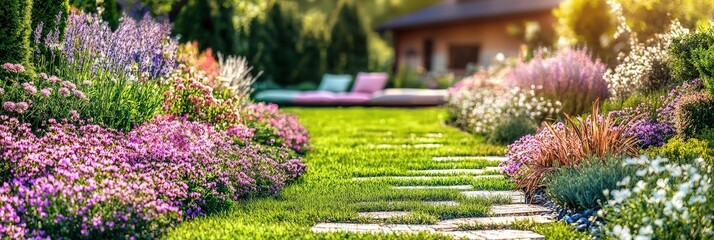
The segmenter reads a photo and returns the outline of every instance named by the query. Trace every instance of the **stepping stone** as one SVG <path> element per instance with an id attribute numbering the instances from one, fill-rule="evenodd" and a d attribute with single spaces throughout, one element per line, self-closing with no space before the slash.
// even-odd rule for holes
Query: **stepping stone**
<path id="1" fill-rule="evenodd" d="M 452 185 L 450 186 L 396 186 L 392 188 L 397 189 L 446 189 L 465 190 L 469 190 L 473 189 L 473 185 Z"/>
<path id="2" fill-rule="evenodd" d="M 493 197 L 509 197 L 512 199 L 512 203 L 525 203 L 525 194 L 519 191 L 466 191 L 464 192 L 460 192 L 467 197 L 473 198 L 474 197 L 484 197 L 488 198 Z"/>
<path id="3" fill-rule="evenodd" d="M 455 201 L 422 201 L 420 202 L 428 205 L 439 206 L 459 206 L 460 204 L 459 202 Z M 404 201 L 396 201 L 392 202 L 387 202 L 387 205 L 390 206 L 398 205 L 406 203 L 408 203 Z M 358 204 L 368 204 L 372 202 L 361 202 L 359 203 L 355 203 Z"/>
<path id="4" fill-rule="evenodd" d="M 384 179 L 395 180 L 403 180 L 407 181 L 412 180 L 422 180 L 426 181 L 433 180 L 442 180 L 455 178 L 459 178 L 459 176 L 378 176 L 376 177 L 358 177 L 352 178 L 352 181 L 376 180 Z M 495 178 L 503 178 L 503 175 L 481 175 L 477 176 L 473 176 L 472 179 Z"/>
<path id="5" fill-rule="evenodd" d="M 433 157 L 432 159 L 435 161 L 454 161 L 473 160 L 483 160 L 494 161 L 498 161 L 502 162 L 507 160 L 508 159 L 504 156 L 447 156 L 443 157 Z"/>
<path id="6" fill-rule="evenodd" d="M 318 233 L 340 232 L 342 231 L 346 232 L 363 233 L 391 233 L 390 229 L 377 224 L 364 224 L 342 223 L 320 223 L 315 226 L 311 228 L 312 231 Z"/>
<path id="7" fill-rule="evenodd" d="M 510 204 L 508 205 L 495 205 L 490 208 L 489 214 L 493 216 L 506 216 L 527 215 L 541 215 L 550 213 L 554 212 L 550 209 L 542 206 L 529 204 Z"/>
<path id="8" fill-rule="evenodd" d="M 428 144 L 416 144 L 412 145 L 406 144 L 399 145 L 389 144 L 382 144 L 376 145 L 370 144 L 369 147 L 372 148 L 381 149 L 402 148 L 406 149 L 411 148 L 418 149 L 439 148 L 444 146 L 443 144 L 439 144 L 432 143 Z"/>
<path id="9" fill-rule="evenodd" d="M 441 234 L 460 239 L 466 239 L 489 240 L 514 240 L 516 239 L 521 240 L 525 239 L 532 240 L 538 240 L 545 239 L 544 236 L 531 231 L 513 230 L 479 230 L 477 231 L 460 231 L 442 232 Z"/>
<path id="10" fill-rule="evenodd" d="M 383 220 L 388 219 L 394 217 L 403 217 L 412 214 L 411 212 L 401 211 L 381 211 L 379 212 L 362 212 L 358 213 L 359 217 L 371 218 L 372 219 Z"/>
<path id="11" fill-rule="evenodd" d="M 550 218 L 545 216 L 537 215 L 535 216 L 513 216 L 491 217 L 467 218 L 461 218 L 445 220 L 438 222 L 437 225 L 444 226 L 444 229 L 449 229 L 446 227 L 452 227 L 455 229 L 462 225 L 468 225 L 493 226 L 507 226 L 519 221 L 531 221 L 535 223 L 549 223 L 554 221 Z"/>
<path id="12" fill-rule="evenodd" d="M 480 175 L 484 173 L 485 171 L 481 169 L 432 169 L 428 170 L 414 170 L 410 172 L 425 174 L 463 174 Z"/>

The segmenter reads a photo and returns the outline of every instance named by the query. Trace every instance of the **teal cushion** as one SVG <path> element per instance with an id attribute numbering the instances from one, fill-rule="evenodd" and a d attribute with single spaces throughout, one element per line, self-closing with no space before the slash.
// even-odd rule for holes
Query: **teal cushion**
<path id="1" fill-rule="evenodd" d="M 268 90 L 259 92 L 255 96 L 255 100 L 259 102 L 267 102 L 279 104 L 288 104 L 293 102 L 294 98 L 301 94 L 301 91 L 291 90 Z"/>
<path id="2" fill-rule="evenodd" d="M 352 80 L 352 75 L 343 75 L 325 74 L 317 90 L 320 91 L 328 91 L 337 93 L 346 92 L 348 89 Z"/>

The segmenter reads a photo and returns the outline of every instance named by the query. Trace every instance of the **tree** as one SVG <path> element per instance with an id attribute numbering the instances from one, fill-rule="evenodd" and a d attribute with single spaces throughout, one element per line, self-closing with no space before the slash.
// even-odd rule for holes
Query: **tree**
<path id="1" fill-rule="evenodd" d="M 3 24 L 0 28 L 0 64 L 7 63 L 16 63 L 23 64 L 26 68 L 30 68 L 30 59 L 32 52 L 30 46 L 31 24 L 31 16 L 32 0 L 0 0 L 0 24 Z M 0 79 L 4 80 L 8 72 L 0 69 Z"/>
<path id="2" fill-rule="evenodd" d="M 610 8 L 607 3 L 607 0 L 569 0 L 562 2 L 558 9 L 554 9 L 554 14 L 558 19 L 558 32 L 560 36 L 570 39 L 571 44 L 581 45 L 592 51 L 594 56 L 609 62 L 608 60 L 615 60 L 616 56 L 610 49 L 612 40 L 616 27 L 616 19 L 610 12 Z"/>
<path id="3" fill-rule="evenodd" d="M 204 50 L 210 48 L 225 55 L 236 55 L 239 53 L 238 34 L 233 23 L 233 8 L 230 0 L 191 0 L 187 4 L 181 11 L 175 24 L 174 30 L 174 34 L 180 37 L 180 42 L 189 42 L 194 41 L 198 42 L 200 50 Z"/>
<path id="4" fill-rule="evenodd" d="M 364 71 L 367 69 L 369 60 L 368 55 L 368 49 L 367 42 L 368 36 L 358 10 L 353 4 L 343 4 L 338 12 L 335 22 L 330 33 L 330 42 L 327 53 L 327 57 L 328 71 L 335 73 L 354 74 L 360 71 Z"/>

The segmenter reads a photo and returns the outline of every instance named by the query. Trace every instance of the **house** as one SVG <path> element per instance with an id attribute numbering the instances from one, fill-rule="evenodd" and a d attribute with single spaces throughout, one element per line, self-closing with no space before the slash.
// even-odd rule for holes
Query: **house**
<path id="1" fill-rule="evenodd" d="M 511 30 L 515 27 L 522 27 L 529 23 L 537 28 L 545 34 L 553 35 L 556 20 L 551 11 L 560 4 L 561 0 L 443 0 L 445 1 L 386 22 L 377 27 L 377 32 L 391 31 L 393 36 L 395 56 L 395 67 L 405 65 L 412 67 L 423 67 L 426 71 L 439 72 L 453 72 L 457 74 L 464 73 L 468 65 L 479 66 L 488 66 L 500 54 L 507 56 L 517 56 L 526 42 L 524 37 L 514 35 Z"/>

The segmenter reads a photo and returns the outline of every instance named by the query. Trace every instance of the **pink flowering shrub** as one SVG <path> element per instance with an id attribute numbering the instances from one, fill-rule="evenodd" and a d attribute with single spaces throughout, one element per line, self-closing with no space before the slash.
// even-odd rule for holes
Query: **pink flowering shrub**
<path id="1" fill-rule="evenodd" d="M 15 117 L 24 122 L 30 123 L 33 127 L 37 127 L 44 121 L 51 118 L 60 119 L 73 117 L 77 111 L 85 108 L 89 103 L 89 99 L 83 91 L 83 86 L 77 86 L 72 82 L 63 80 L 55 76 L 50 76 L 44 73 L 40 73 L 37 78 L 23 77 L 18 77 L 0 81 L 0 114 Z M 5 63 L 0 71 L 7 71 L 13 73 L 20 73 L 24 72 L 24 67 L 19 64 L 15 64 Z"/>
<path id="2" fill-rule="evenodd" d="M 593 103 L 597 100 L 604 100 L 609 96 L 608 85 L 603 76 L 606 71 L 606 65 L 598 61 L 593 61 L 591 56 L 586 50 L 566 49 L 556 53 L 551 57 L 537 56 L 528 62 L 519 63 L 505 78 L 506 87 L 517 87 L 528 90 L 532 86 L 540 86 L 536 94 L 547 99 L 561 103 L 563 112 L 573 115 L 581 114 L 589 111 Z"/>
<path id="3" fill-rule="evenodd" d="M 256 194 L 273 194 L 289 181 L 300 176 L 305 170 L 304 164 L 284 150 L 256 145 L 247 140 L 252 136 L 252 130 L 246 127 L 234 126 L 224 131 L 218 131 L 208 124 L 173 118 L 163 118 L 144 124 L 126 134 L 79 121 L 78 125 L 51 121 L 45 131 L 35 136 L 28 124 L 22 124 L 16 119 L 3 116 L 0 120 L 0 180 L 4 183 L 0 187 L 0 235 L 16 238 L 39 237 L 55 237 L 100 239 L 137 237 L 142 238 L 155 238 L 176 222 L 220 209 L 243 197 Z"/>
<path id="4" fill-rule="evenodd" d="M 271 133 L 279 138 L 278 140 L 285 146 L 290 148 L 300 153 L 304 152 L 309 150 L 309 135 L 306 128 L 300 124 L 298 119 L 296 116 L 289 114 L 280 112 L 277 104 L 271 104 L 259 103 L 249 105 L 245 108 L 244 113 L 245 121 L 248 125 L 255 126 L 260 129 L 260 126 L 266 126 L 274 132 Z M 270 131 L 266 134 L 270 135 Z"/>

